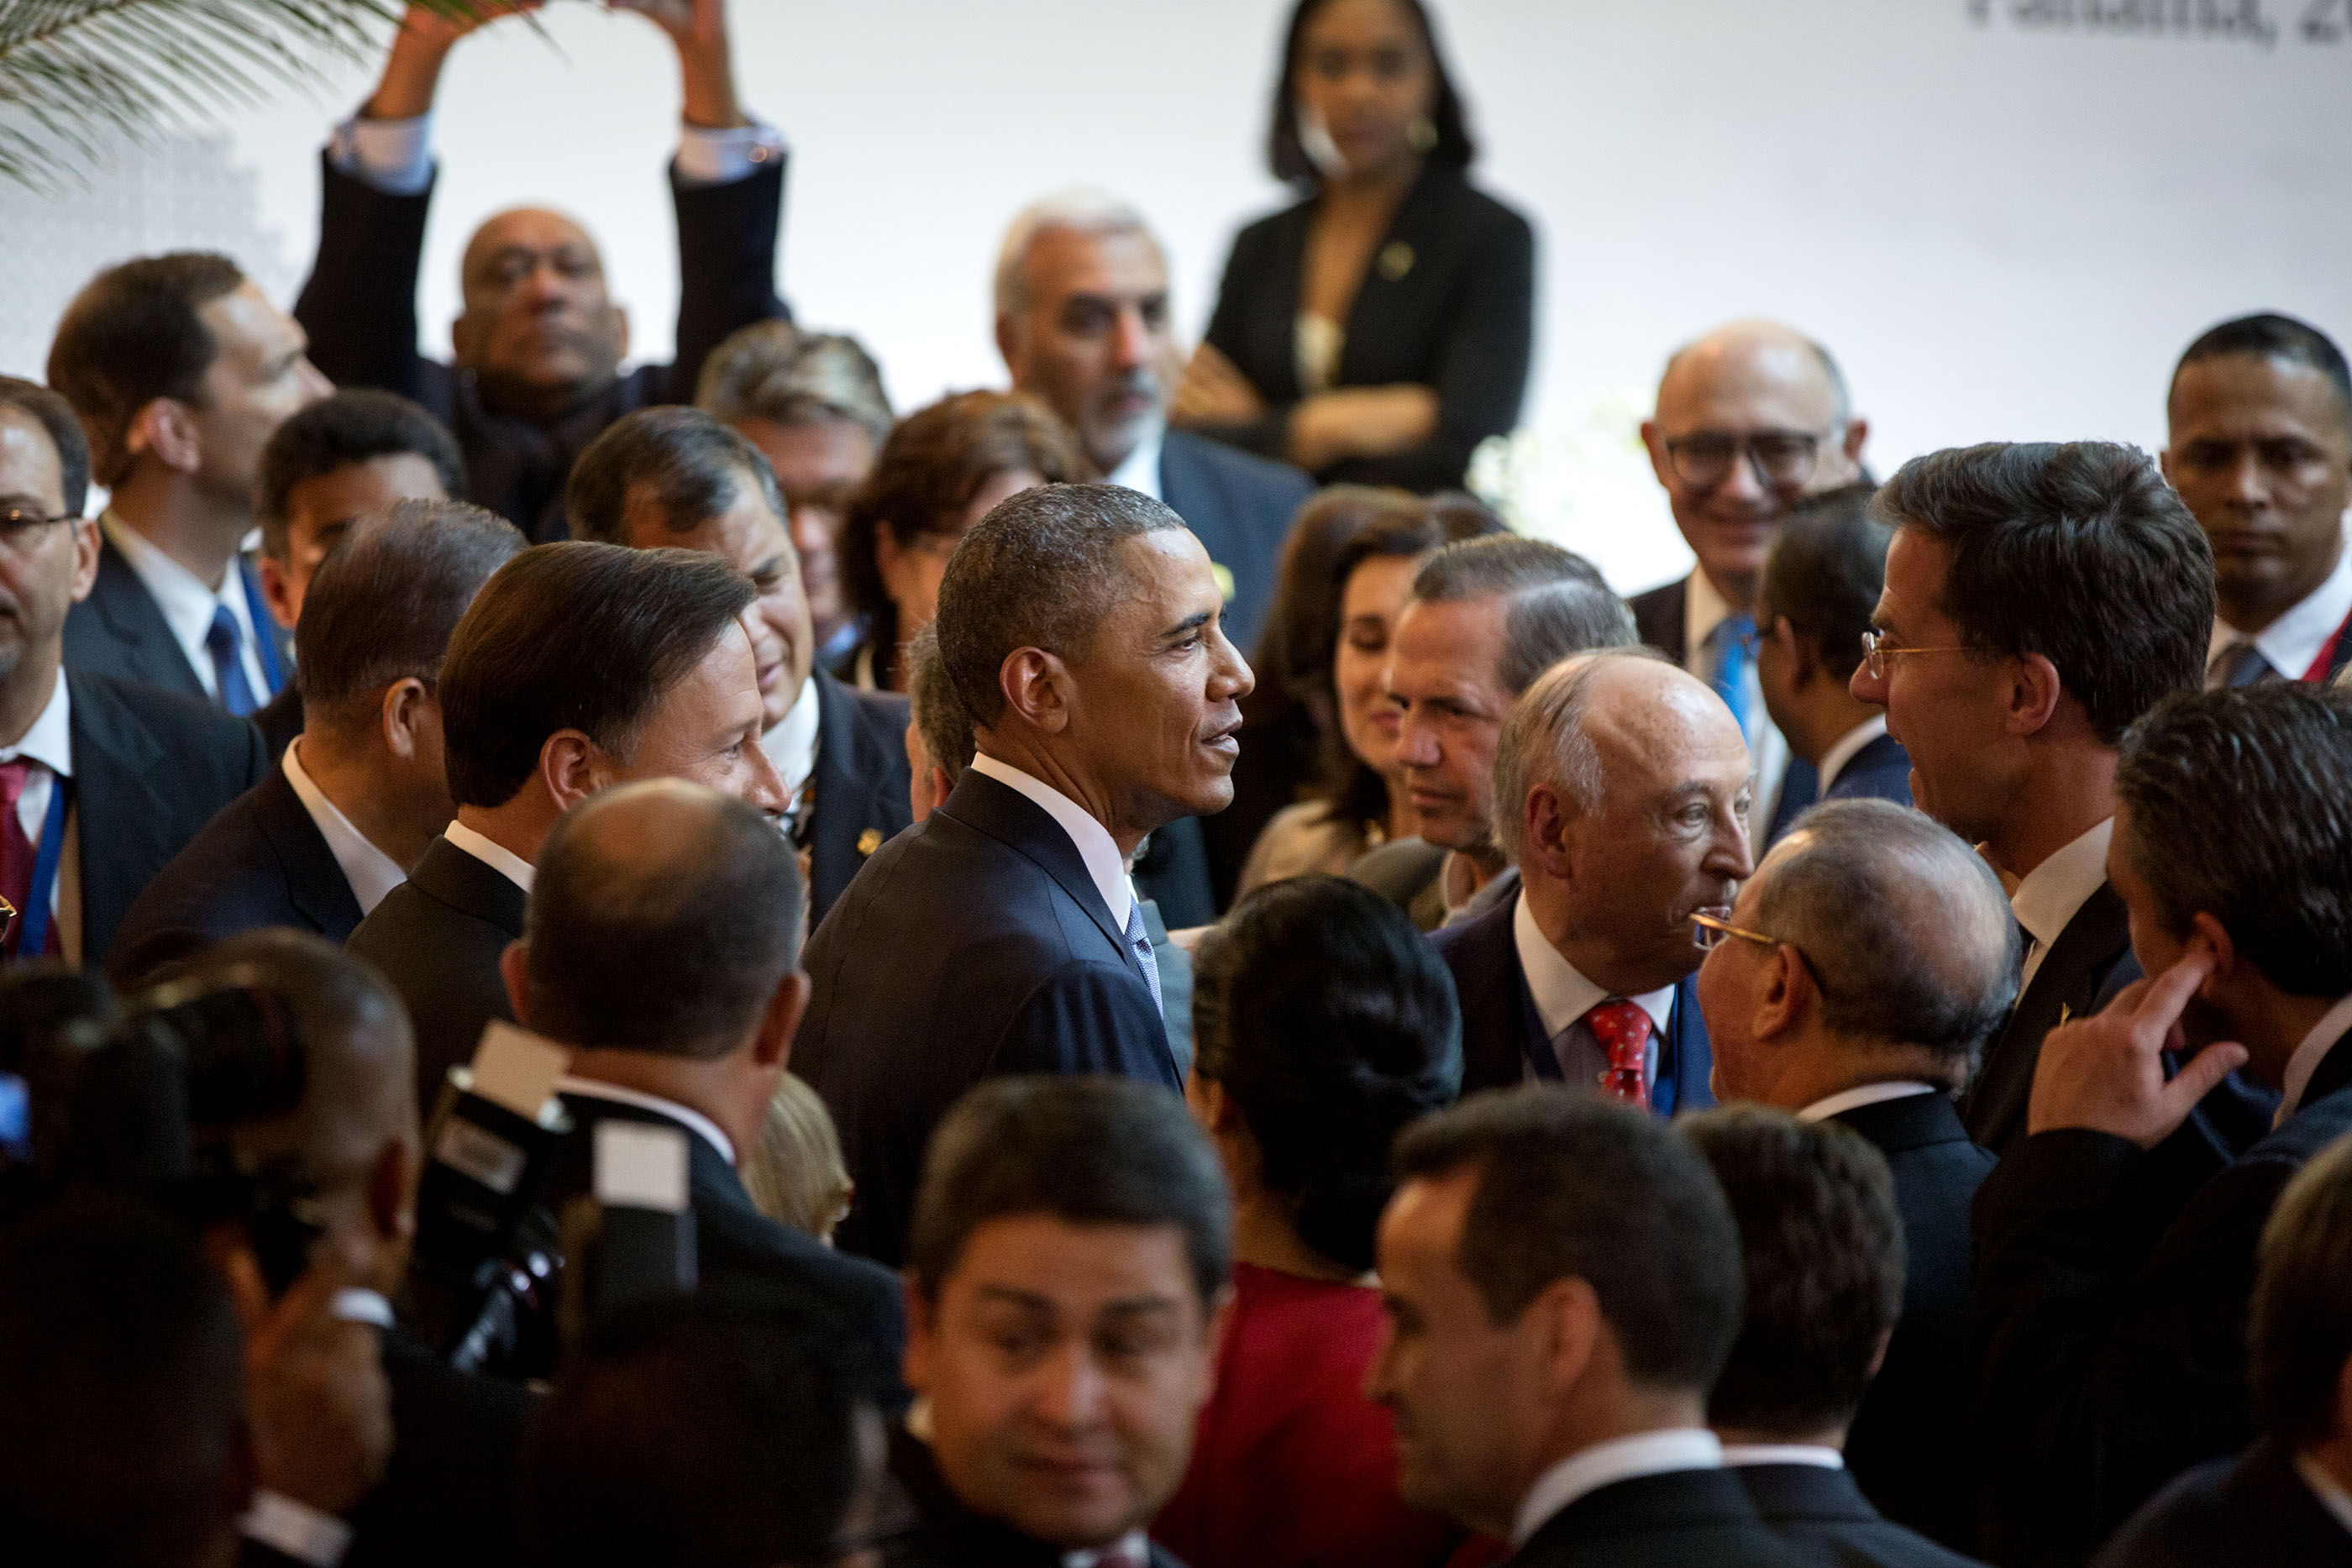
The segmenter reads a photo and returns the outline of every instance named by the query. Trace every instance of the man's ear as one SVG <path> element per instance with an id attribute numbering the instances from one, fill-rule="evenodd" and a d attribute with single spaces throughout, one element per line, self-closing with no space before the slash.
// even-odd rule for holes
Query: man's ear
<path id="1" fill-rule="evenodd" d="M 1798 1030 L 1812 1009 L 1820 992 L 1805 962 L 1791 945 L 1777 945 L 1769 957 L 1769 978 L 1758 998 L 1752 1028 L 1755 1039 L 1768 1041 L 1784 1037 Z"/>
<path id="2" fill-rule="evenodd" d="M 999 313 L 994 317 L 993 327 L 994 340 L 1011 379 L 1017 384 L 1020 379 L 1021 337 L 1017 318 L 1010 313 Z"/>
<path id="3" fill-rule="evenodd" d="M 1862 465 L 1862 455 L 1870 430 L 1870 423 L 1866 417 L 1853 416 L 1847 421 L 1842 447 L 1848 461 L 1859 471 Z"/>
<path id="4" fill-rule="evenodd" d="M 1532 786 L 1519 809 L 1528 843 L 1527 859 L 1555 881 L 1566 882 L 1573 880 L 1579 845 L 1578 828 L 1581 819 L 1567 810 L 1557 789 L 1548 782 Z"/>
<path id="5" fill-rule="evenodd" d="M 1801 692 L 1817 676 L 1823 673 L 1818 646 L 1813 639 L 1799 632 L 1785 616 L 1777 616 L 1766 633 L 1779 644 L 1790 663 L 1790 685 Z"/>
<path id="6" fill-rule="evenodd" d="M 174 472 L 193 475 L 202 465 L 202 445 L 193 408 L 177 399 L 157 397 L 136 411 L 125 433 L 125 450 L 131 457 L 146 452 Z"/>
<path id="7" fill-rule="evenodd" d="M 502 951 L 499 962 L 500 978 L 518 1024 L 526 1030 L 530 1029 L 527 977 L 528 949 L 523 940 L 511 941 Z"/>
<path id="8" fill-rule="evenodd" d="M 631 343 L 631 325 L 629 317 L 625 307 L 615 304 L 608 307 L 614 312 L 614 338 L 618 361 L 626 361 Z"/>
<path id="9" fill-rule="evenodd" d="M 1640 434 L 1650 459 L 1654 475 L 1661 486 L 1669 486 L 1671 477 L 1668 455 L 1665 450 L 1663 435 L 1655 419 L 1643 421 L 1640 426 Z"/>
<path id="10" fill-rule="evenodd" d="M 754 1040 L 754 1061 L 758 1066 L 782 1071 L 788 1066 L 792 1043 L 814 992 L 808 975 L 796 968 L 783 977 L 765 1010 Z"/>
<path id="11" fill-rule="evenodd" d="M 610 780 L 611 758 L 592 739 L 581 731 L 567 728 L 555 732 L 543 742 L 540 757 L 540 776 L 560 813 L 570 811 Z"/>
<path id="12" fill-rule="evenodd" d="M 453 361 L 462 368 L 474 368 L 476 362 L 474 351 L 478 341 L 477 324 L 468 311 L 460 314 L 451 322 L 450 336 Z"/>
<path id="13" fill-rule="evenodd" d="M 1064 734 L 1071 721 L 1071 684 L 1066 666 L 1059 656 L 1034 647 L 1024 647 L 1009 653 L 1000 669 L 1000 686 L 1009 711 L 1040 731 L 1051 735 Z"/>
<path id="14" fill-rule="evenodd" d="M 100 556 L 101 529 L 94 520 L 79 519 L 69 525 L 74 539 L 75 562 L 71 601 L 77 604 L 85 601 L 93 590 Z"/>
<path id="15" fill-rule="evenodd" d="M 2010 680 L 2009 708 L 2006 727 L 2011 734 L 2021 737 L 2041 733 L 2055 716 L 2063 692 L 2063 681 L 2053 664 L 2045 654 L 2022 653 L 2007 661 Z"/>
<path id="16" fill-rule="evenodd" d="M 414 1144 L 403 1135 L 387 1139 L 370 1167 L 366 1186 L 366 1201 L 370 1223 L 378 1239 L 387 1241 L 408 1239 L 415 1233 L 418 1153 Z"/>
<path id="17" fill-rule="evenodd" d="M 257 557 L 256 562 L 265 601 L 271 615 L 280 627 L 290 633 L 297 624 L 296 602 L 289 567 L 266 552 Z"/>
<path id="18" fill-rule="evenodd" d="M 2199 911 L 2191 916 L 2191 940 L 2201 938 L 2213 955 L 2213 965 L 2200 985 L 2198 995 L 2207 1001 L 2218 1001 L 2223 993 L 2235 988 L 2242 978 L 2238 972 L 2240 956 L 2233 939 L 2217 917 L 2208 911 Z"/>
<path id="19" fill-rule="evenodd" d="M 404 677 L 383 691 L 380 705 L 380 728 L 386 746 L 393 755 L 404 761 L 415 761 L 420 748 L 420 732 L 427 711 L 435 706 L 435 698 L 418 677 Z"/>
<path id="20" fill-rule="evenodd" d="M 902 1379 L 909 1391 L 919 1396 L 928 1393 L 935 1338 L 938 1333 L 937 1313 L 917 1276 L 910 1270 L 902 1274 L 902 1294 L 907 1328 L 902 1361 Z"/>
<path id="21" fill-rule="evenodd" d="M 1539 1374 L 1546 1391 L 1556 1398 L 1567 1396 L 1586 1375 L 1607 1328 L 1592 1285 L 1582 1278 L 1570 1277 L 1553 1281 L 1526 1311 L 1538 1316 L 1533 1329 L 1538 1333 Z"/>

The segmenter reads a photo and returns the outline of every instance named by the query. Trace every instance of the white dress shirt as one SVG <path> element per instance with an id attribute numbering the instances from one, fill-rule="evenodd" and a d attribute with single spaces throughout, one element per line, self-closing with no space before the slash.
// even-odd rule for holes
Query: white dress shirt
<path id="1" fill-rule="evenodd" d="M 416 195 L 430 188 L 435 171 L 431 144 L 433 115 L 429 112 L 409 119 L 349 119 L 334 129 L 330 141 L 330 159 L 340 172 L 362 181 L 390 195 Z M 675 166 L 682 183 L 690 185 L 723 184 L 743 178 L 785 153 L 782 140 L 775 129 L 755 121 L 743 127 L 710 129 L 683 124 Z"/>
<path id="2" fill-rule="evenodd" d="M 1863 748 L 1887 733 L 1887 720 L 1883 713 L 1873 716 L 1842 737 L 1825 751 L 1818 767 L 1819 792 L 1817 799 L 1825 798 L 1830 789 L 1845 768 Z"/>
<path id="3" fill-rule="evenodd" d="M 1514 907 L 1513 939 L 1539 1019 L 1569 1083 L 1590 1087 L 1607 1067 L 1607 1051 L 1580 1021 L 1593 1007 L 1613 995 L 1581 975 L 1543 936 L 1522 891 Z M 1651 1019 L 1654 1028 L 1644 1053 L 1643 1083 L 1654 1085 L 1659 1043 L 1667 1030 L 1676 989 L 1671 987 L 1630 998 Z M 1532 1067 L 1526 1070 L 1528 1082 L 1536 1081 Z"/>
<path id="4" fill-rule="evenodd" d="M 798 796 L 813 777 L 819 746 L 821 716 L 815 674 L 811 674 L 785 717 L 762 734 L 761 747 L 780 776 L 787 800 L 797 804 Z"/>
<path id="5" fill-rule="evenodd" d="M 454 846 L 503 873 L 527 894 L 531 891 L 535 872 L 534 865 L 458 821 L 453 820 L 445 831 L 443 837 Z"/>
<path id="6" fill-rule="evenodd" d="M 2250 641 L 2273 670 L 2288 680 L 2300 680 L 2317 660 L 2329 641 L 2352 615 L 2352 549 L 2345 549 L 2339 538 L 2337 560 L 2327 577 L 2305 597 L 2251 639 L 2217 617 L 2209 650 L 2207 683 L 2210 687 L 2221 680 L 2225 653 L 2239 643 Z"/>
<path id="7" fill-rule="evenodd" d="M 663 1097 L 601 1081 L 565 1074 L 556 1082 L 556 1092 L 586 1097 L 654 1112 L 688 1127 L 713 1147 L 731 1167 L 737 1163 L 736 1149 L 728 1134 L 703 1113 Z"/>
<path id="8" fill-rule="evenodd" d="M 1653 1431 L 1594 1445 L 1557 1463 L 1538 1479 L 1520 1503 L 1509 1541 L 1516 1551 L 1549 1520 L 1583 1497 L 1610 1484 L 1645 1476 L 1685 1470 L 1721 1469 L 1724 1449 L 1713 1432 L 1695 1427 Z"/>
<path id="9" fill-rule="evenodd" d="M 357 829 L 303 768 L 299 757 L 299 737 L 284 753 L 283 767 L 287 779 L 323 838 L 347 882 L 363 915 L 373 911 L 384 896 L 406 879 L 404 870 Z"/>
<path id="10" fill-rule="evenodd" d="M 1107 828 L 1092 815 L 1059 791 L 1015 766 L 983 753 L 977 754 L 969 768 L 1021 793 L 1048 813 L 1061 826 L 1076 849 L 1108 912 L 1114 928 L 1125 931 L 1134 897 L 1122 856 Z"/>
<path id="11" fill-rule="evenodd" d="M 1791 756 L 1786 742 L 1773 724 L 1763 699 L 1757 660 L 1752 657 L 1747 663 L 1743 696 L 1746 737 L 1751 754 L 1751 802 L 1748 822 L 1750 845 L 1765 844 Z M 1735 612 L 1700 570 L 1694 569 L 1685 580 L 1685 670 L 1711 686 L 1715 672 L 1715 653 L 1707 646 L 1718 625 Z"/>
<path id="12" fill-rule="evenodd" d="M 226 606 L 238 629 L 240 662 L 257 705 L 267 704 L 273 695 L 261 657 L 259 641 L 262 609 L 249 602 L 244 571 L 232 557 L 217 590 L 209 588 L 179 562 L 126 524 L 110 508 L 100 517 L 100 526 L 159 606 L 167 625 L 207 695 L 219 701 L 218 674 L 206 641 L 217 609 Z"/>
<path id="13" fill-rule="evenodd" d="M 2051 855 L 2019 883 L 2011 898 L 2014 917 L 2033 938 L 2021 974 L 2020 991 L 2030 986 L 2048 951 L 2073 917 L 2106 880 L 2106 860 L 2114 822 L 2109 817 Z"/>
<path id="14" fill-rule="evenodd" d="M 1724 1445 L 1720 1462 L 1728 1469 L 1769 1465 L 1803 1465 L 1834 1470 L 1845 1469 L 1840 1449 L 1824 1446 L 1799 1444 L 1751 1444 L 1748 1445 Z"/>
<path id="15" fill-rule="evenodd" d="M 1163 500 L 1160 480 L 1160 469 L 1164 435 L 1164 423 L 1155 420 L 1131 452 L 1108 477 L 1108 483 L 1126 487 L 1158 500 Z"/>
<path id="16" fill-rule="evenodd" d="M 16 807 L 19 824 L 37 854 L 58 780 L 73 777 L 69 689 L 61 669 L 56 678 L 51 696 L 23 737 L 13 746 L 0 747 L 0 762 L 24 758 L 32 763 Z M 51 927 L 58 932 L 61 956 L 76 966 L 82 959 L 78 843 L 79 809 L 69 805 L 63 844 L 54 880 L 47 891 Z M 43 896 L 45 890 L 33 889 L 34 898 Z"/>
<path id="17" fill-rule="evenodd" d="M 2300 1107 L 2310 1080 L 2332 1046 L 2352 1028 L 2352 995 L 2340 998 L 2319 1020 L 2298 1046 L 2290 1059 L 2283 1079 L 2283 1093 L 2273 1124 L 2281 1124 Z"/>
<path id="18" fill-rule="evenodd" d="M 1853 1109 L 1881 1103 L 1939 1092 L 1933 1085 L 1911 1081 L 1893 1081 L 1859 1086 L 1819 1099 L 1796 1113 L 1797 1120 L 1806 1123 L 1817 1123 Z"/>

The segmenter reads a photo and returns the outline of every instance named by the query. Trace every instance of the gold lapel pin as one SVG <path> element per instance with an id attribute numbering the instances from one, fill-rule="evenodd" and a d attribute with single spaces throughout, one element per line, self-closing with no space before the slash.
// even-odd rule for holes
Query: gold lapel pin
<path id="1" fill-rule="evenodd" d="M 869 826 L 862 831 L 856 842 L 857 852 L 862 856 L 870 856 L 883 842 L 883 835 L 877 828 Z"/>
<path id="2" fill-rule="evenodd" d="M 1413 248 L 1406 242 L 1400 240 L 1392 242 L 1382 249 L 1379 255 L 1377 264 L 1381 275 L 1391 283 L 1400 281 L 1410 272 L 1416 259 Z"/>

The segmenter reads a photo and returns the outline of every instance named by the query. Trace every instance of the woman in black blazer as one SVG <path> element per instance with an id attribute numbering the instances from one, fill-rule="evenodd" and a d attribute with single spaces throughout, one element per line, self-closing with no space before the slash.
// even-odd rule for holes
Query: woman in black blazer
<path id="1" fill-rule="evenodd" d="M 1171 410 L 1177 423 L 1310 470 L 1322 481 L 1398 486 L 1424 492 L 1460 486 L 1477 443 L 1515 425 L 1530 359 L 1534 278 L 1533 233 L 1523 216 L 1469 185 L 1465 173 L 1475 151 L 1422 0 L 1301 0 L 1291 19 L 1273 120 L 1270 157 L 1277 177 L 1316 183 L 1306 201 L 1248 226 L 1235 238 L 1214 314 Z"/>

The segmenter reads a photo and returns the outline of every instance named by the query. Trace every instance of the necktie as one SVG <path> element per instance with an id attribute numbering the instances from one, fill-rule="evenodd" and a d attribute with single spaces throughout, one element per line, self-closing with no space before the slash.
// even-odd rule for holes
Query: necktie
<path id="1" fill-rule="evenodd" d="M 1160 976 L 1156 956 L 1141 918 L 1139 902 L 1131 898 L 1125 935 L 1127 942 L 1135 954 L 1154 1001 L 1155 1009 L 1164 1012 Z"/>
<path id="2" fill-rule="evenodd" d="M 0 894 L 19 914 L 5 934 L 5 949 L 8 956 L 16 956 L 24 926 L 24 914 L 30 904 L 37 852 L 19 816 L 18 808 L 30 777 L 31 760 L 21 758 L 0 763 Z"/>
<path id="3" fill-rule="evenodd" d="M 1736 612 L 1719 622 L 1709 637 L 1716 644 L 1711 684 L 1726 702 L 1745 735 L 1748 732 L 1747 679 L 1750 663 L 1749 640 L 1756 629 L 1752 616 Z"/>
<path id="4" fill-rule="evenodd" d="M 1609 1065 L 1598 1081 L 1603 1094 L 1645 1109 L 1650 1103 L 1645 1073 L 1647 1046 L 1652 1033 L 1652 1019 L 1635 1002 L 1620 998 L 1601 1001 L 1585 1015 L 1584 1021 L 1608 1054 Z"/>
<path id="5" fill-rule="evenodd" d="M 2230 644 L 2215 662 L 2216 686 L 2221 688 L 2237 688 L 2251 685 L 2275 675 L 2277 672 L 2253 643 L 2242 641 Z"/>
<path id="6" fill-rule="evenodd" d="M 226 605 L 217 605 L 205 636 L 205 645 L 215 668 L 219 704 L 231 715 L 248 716 L 259 706 L 245 671 L 241 653 L 241 640 L 237 623 Z"/>

